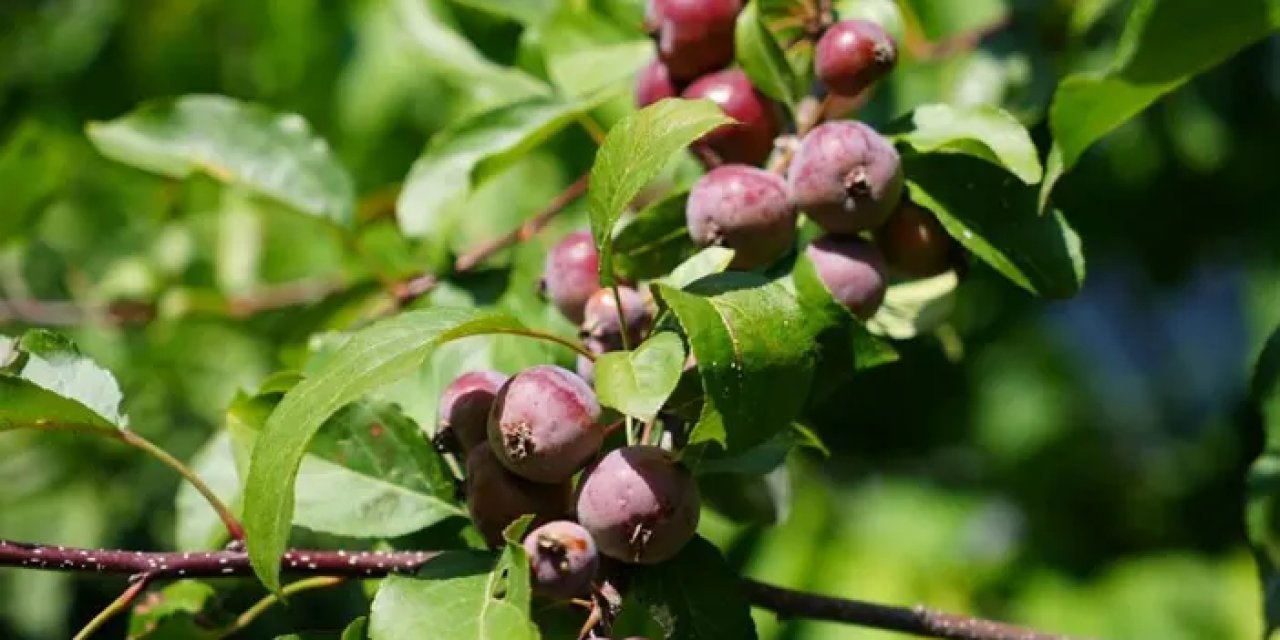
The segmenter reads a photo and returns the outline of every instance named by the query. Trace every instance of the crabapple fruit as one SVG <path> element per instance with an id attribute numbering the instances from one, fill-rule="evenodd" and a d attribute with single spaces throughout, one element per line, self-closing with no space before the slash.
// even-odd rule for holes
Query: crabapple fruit
<path id="1" fill-rule="evenodd" d="M 785 180 L 774 173 L 746 165 L 723 165 L 704 175 L 691 190 L 686 205 L 686 221 L 690 235 L 698 245 L 721 245 L 735 251 L 731 267 L 737 269 L 751 269 L 769 264 L 793 246 L 796 236 L 796 214 L 791 202 Z"/>
<path id="2" fill-rule="evenodd" d="M 675 97 L 679 93 L 671 78 L 668 70 L 661 60 L 655 59 L 648 64 L 638 73 L 635 88 L 635 101 L 637 106 L 642 108 L 665 98 Z"/>
<path id="3" fill-rule="evenodd" d="M 734 29 L 736 18 L 742 7 L 742 0 L 650 0 L 646 13 L 646 24 L 656 35 L 659 56 L 669 68 L 673 78 L 686 81 L 729 64 L 734 58 Z"/>
<path id="4" fill-rule="evenodd" d="M 700 514 L 700 500 L 697 487 L 691 473 L 676 461 L 670 452 L 655 446 L 631 446 L 612 451 L 591 468 L 579 487 L 578 520 L 592 535 L 602 554 L 625 562 L 643 564 L 659 563 L 676 555 L 695 534 Z"/>
<path id="5" fill-rule="evenodd" d="M 441 395 L 438 407 L 438 434 L 451 434 L 458 444 L 461 452 L 465 453 L 475 446 L 486 441 L 488 417 L 498 391 L 509 377 L 496 371 L 483 370 L 464 373 L 449 384 Z"/>
<path id="6" fill-rule="evenodd" d="M 547 597 L 567 599 L 587 594 L 599 564 L 597 548 L 590 534 L 579 524 L 564 519 L 547 523 L 530 532 L 523 541 L 523 546 L 530 559 L 534 591 Z"/>
<path id="7" fill-rule="evenodd" d="M 815 68 L 818 79 L 834 94 L 844 96 L 855 96 L 888 74 L 896 64 L 897 52 L 893 39 L 879 24 L 865 20 L 844 20 L 830 27 L 819 39 L 815 52 Z"/>
<path id="8" fill-rule="evenodd" d="M 603 288 L 592 295 L 585 306 L 581 335 L 585 342 L 592 342 L 601 349 L 595 353 L 620 350 L 626 345 L 637 346 L 647 334 L 653 321 L 653 310 L 648 296 L 631 287 L 618 285 L 616 299 L 612 288 Z M 622 341 L 624 324 L 627 330 L 627 341 Z M 621 313 L 618 305 L 621 300 Z"/>
<path id="9" fill-rule="evenodd" d="M 919 278 L 936 275 L 947 270 L 950 265 L 949 256 L 953 242 L 933 214 L 905 198 L 883 227 L 876 231 L 877 243 L 889 267 L 905 276 Z"/>
<path id="10" fill-rule="evenodd" d="M 838 121 L 821 124 L 804 137 L 789 167 L 788 182 L 794 203 L 820 226 L 830 233 L 851 234 L 881 226 L 900 201 L 903 189 L 903 176 L 899 154 L 888 141 L 867 125 L 854 121 Z"/>
<path id="11" fill-rule="evenodd" d="M 534 527 L 567 516 L 572 512 L 572 487 L 571 483 L 548 484 L 531 482 L 512 473 L 503 466 L 486 443 L 481 443 L 468 452 L 465 483 L 466 502 L 473 522 L 490 546 L 502 545 L 504 528 L 525 514 L 534 514 Z"/>
<path id="12" fill-rule="evenodd" d="M 711 131 L 700 139 L 726 163 L 759 164 L 768 158 L 779 130 L 775 108 L 772 102 L 755 89 L 748 77 L 741 69 L 733 68 L 705 75 L 695 81 L 684 90 L 682 97 L 689 99 L 708 99 L 717 104 L 724 113 L 735 120 L 735 124 L 725 124 Z"/>
<path id="13" fill-rule="evenodd" d="M 543 289 L 549 298 L 565 317 L 575 323 L 581 323 L 585 304 L 590 295 L 599 289 L 599 259 L 593 236 L 587 231 L 578 231 L 568 235 L 552 248 L 546 259 L 542 284 Z"/>
<path id="14" fill-rule="evenodd" d="M 540 365 L 526 369 L 509 379 L 500 390 L 490 413 L 488 425 L 488 442 L 495 455 L 508 470 L 528 480 L 547 483 L 559 483 L 567 480 L 584 465 L 599 450 L 604 438 L 604 429 L 599 423 L 602 411 L 594 392 L 586 382 L 566 369 L 550 365 Z"/>
<path id="15" fill-rule="evenodd" d="M 884 260 L 879 251 L 874 245 L 855 237 L 824 236 L 816 240 L 806 248 L 806 254 L 814 264 L 818 277 L 836 300 L 847 308 L 856 316 L 864 320 L 874 315 L 883 301 L 887 285 L 884 273 L 885 269 Z"/>

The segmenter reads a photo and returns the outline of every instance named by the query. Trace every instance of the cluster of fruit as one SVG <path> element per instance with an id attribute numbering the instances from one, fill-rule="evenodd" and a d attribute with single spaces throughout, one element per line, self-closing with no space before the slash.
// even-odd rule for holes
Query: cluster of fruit
<path id="1" fill-rule="evenodd" d="M 717 129 L 698 141 L 722 161 L 698 181 L 689 194 L 686 211 L 689 233 L 699 245 L 721 245 L 736 251 L 730 268 L 748 270 L 768 266 L 796 246 L 798 212 L 804 212 L 826 232 L 805 249 L 830 293 L 860 318 L 869 318 L 881 304 L 886 288 L 886 264 L 907 277 L 931 276 L 949 268 L 950 241 L 931 214 L 906 200 L 900 158 L 893 145 L 869 126 L 856 121 L 830 121 L 804 132 L 783 175 L 757 167 L 768 159 L 782 130 L 779 106 L 760 94 L 741 70 L 727 67 L 734 58 L 734 27 L 741 0 L 649 0 L 646 21 L 657 42 L 658 57 L 639 75 L 636 96 L 641 106 L 673 95 L 710 99 L 738 123 Z M 599 455 L 608 432 L 591 381 L 591 360 L 580 356 L 577 374 L 556 366 L 535 366 L 510 377 L 491 371 L 468 372 L 452 382 L 440 398 L 440 438 L 466 460 L 465 494 L 472 520 L 490 545 L 500 545 L 505 527 L 521 516 L 533 513 L 535 527 L 524 540 L 538 593 L 566 599 L 588 593 L 601 561 L 598 554 L 625 563 L 659 563 L 672 557 L 695 535 L 701 502 L 693 477 L 666 448 L 641 443 Z M 579 230 L 563 238 L 548 254 L 542 283 L 545 295 L 570 320 L 580 325 L 584 347 L 597 355 L 639 344 L 652 328 L 655 312 L 652 298 L 632 286 L 600 287 L 599 258 L 591 233 Z M 893 69 L 897 53 L 892 39 L 876 24 L 852 19 L 831 25 L 818 38 L 815 59 L 817 76 L 831 94 L 853 98 Z M 582 472 L 575 492 L 572 481 Z"/>

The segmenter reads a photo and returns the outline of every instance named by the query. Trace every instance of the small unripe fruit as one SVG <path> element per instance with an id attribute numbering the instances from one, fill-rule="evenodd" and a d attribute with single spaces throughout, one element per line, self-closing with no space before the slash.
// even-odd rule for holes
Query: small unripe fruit
<path id="1" fill-rule="evenodd" d="M 638 107 L 644 107 L 663 99 L 673 97 L 679 94 L 666 66 L 659 60 L 655 59 L 643 68 L 637 76 L 635 88 L 635 101 Z"/>
<path id="2" fill-rule="evenodd" d="M 461 452 L 465 453 L 475 446 L 487 440 L 488 417 L 499 389 L 507 381 L 507 376 L 496 371 L 482 370 L 463 374 L 450 383 L 441 395 L 438 407 L 438 434 L 444 434 L 455 439 Z"/>
<path id="3" fill-rule="evenodd" d="M 891 269 L 908 277 L 921 278 L 940 274 L 950 268 L 949 257 L 952 246 L 952 240 L 932 214 L 914 203 L 904 200 L 882 228 L 876 232 L 877 243 Z"/>
<path id="4" fill-rule="evenodd" d="M 816 240 L 806 248 L 806 254 L 813 263 L 819 278 L 837 301 L 846 307 L 856 316 L 864 320 L 873 316 L 883 301 L 887 285 L 883 257 L 875 246 L 855 237 L 825 236 Z"/>
<path id="5" fill-rule="evenodd" d="M 534 526 L 569 516 L 572 509 L 572 487 L 571 483 L 549 484 L 530 482 L 508 471 L 497 459 L 488 445 L 483 443 L 473 448 L 468 454 L 466 469 L 465 490 L 469 512 L 475 525 L 490 546 L 502 545 L 504 529 L 523 515 L 534 514 Z"/>
<path id="6" fill-rule="evenodd" d="M 742 70 L 735 68 L 705 75 L 688 86 L 682 94 L 686 99 L 708 99 L 717 104 L 725 114 L 734 119 L 738 123 L 723 125 L 713 130 L 700 139 L 725 162 L 756 165 L 767 159 L 774 146 L 774 140 L 779 132 L 775 107 L 764 95 L 757 91 Z"/>
<path id="7" fill-rule="evenodd" d="M 873 22 L 862 20 L 846 20 L 835 24 L 824 33 L 817 43 L 815 54 L 815 68 L 817 76 L 831 93 L 844 96 L 855 96 L 888 74 L 896 64 L 897 50 L 892 38 L 881 26 Z"/>
<path id="8" fill-rule="evenodd" d="M 615 450 L 604 457 L 586 476 L 579 489 L 578 520 L 591 534 L 602 554 L 625 562 L 644 564 L 660 563 L 676 555 L 695 534 L 700 514 L 700 500 L 696 484 L 690 472 L 678 463 L 669 451 L 654 446 L 633 446 Z"/>
<path id="9" fill-rule="evenodd" d="M 788 173 L 788 182 L 795 204 L 828 233 L 851 234 L 881 226 L 900 201 L 903 189 L 903 176 L 899 154 L 889 142 L 870 127 L 860 122 L 850 121 L 836 121 L 820 125 L 806 135 L 791 162 Z"/>
<path id="10" fill-rule="evenodd" d="M 646 24 L 656 33 L 659 55 L 670 70 L 672 77 L 678 80 L 690 80 L 702 74 L 722 67 L 730 63 L 734 56 L 734 28 L 737 15 L 742 7 L 742 0 L 650 0 L 646 13 Z"/>
<path id="11" fill-rule="evenodd" d="M 696 243 L 703 246 L 716 245 L 732 249 L 736 252 L 730 268 L 751 269 L 770 264 L 793 246 L 796 236 L 796 212 L 790 201 L 786 183 L 779 175 L 758 168 L 744 165 L 724 165 L 709 172 L 696 183 L 687 200 L 686 217 L 689 233 Z"/>
<path id="12" fill-rule="evenodd" d="M 585 342 L 594 342 L 601 349 L 597 353 L 619 350 L 628 344 L 633 348 L 641 342 L 650 329 L 653 319 L 653 310 L 649 297 L 629 286 L 618 286 L 616 299 L 612 289 L 604 288 L 592 295 L 585 307 L 581 335 Z M 623 340 L 623 320 L 628 331 L 626 344 Z M 623 304 L 619 313 L 618 299 Z"/>
<path id="13" fill-rule="evenodd" d="M 579 524 L 562 519 L 542 525 L 527 535 L 523 542 L 523 546 L 530 559 L 534 591 L 544 596 L 567 599 L 587 594 L 599 564 L 597 548 L 590 534 Z"/>
<path id="14" fill-rule="evenodd" d="M 588 298 L 599 289 L 599 259 L 593 238 L 589 231 L 579 231 L 568 235 L 552 248 L 546 259 L 542 284 L 545 293 L 565 317 L 576 324 L 582 323 L 584 307 Z"/>
<path id="15" fill-rule="evenodd" d="M 517 475 L 536 482 L 559 483 L 567 480 L 587 463 L 603 443 L 604 431 L 600 423 L 601 409 L 594 392 L 586 382 L 566 369 L 549 365 L 539 365 L 515 374 L 500 390 L 489 417 L 488 434 L 489 445 L 504 466 Z"/>

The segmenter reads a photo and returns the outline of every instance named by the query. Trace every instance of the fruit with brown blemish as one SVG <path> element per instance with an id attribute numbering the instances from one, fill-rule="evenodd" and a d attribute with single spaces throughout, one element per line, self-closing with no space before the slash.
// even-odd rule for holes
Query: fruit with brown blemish
<path id="1" fill-rule="evenodd" d="M 599 424 L 602 411 L 594 392 L 584 380 L 571 372 L 558 366 L 541 365 L 526 369 L 509 379 L 500 390 L 490 413 L 488 424 L 488 442 L 499 461 L 513 473 L 536 482 L 555 483 L 564 482 L 585 465 L 601 446 L 604 436 L 603 426 Z"/>
<path id="2" fill-rule="evenodd" d="M 857 121 L 839 121 L 825 123 L 815 128 L 804 137 L 788 168 L 788 185 L 795 205 L 829 233 L 853 234 L 881 226 L 899 203 L 903 190 L 903 177 L 900 156 L 889 142 L 869 126 Z"/>
<path id="3" fill-rule="evenodd" d="M 602 554 L 625 562 L 640 564 L 656 564 L 675 556 L 695 534 L 700 516 L 700 495 L 691 473 L 677 461 L 669 451 L 653 446 L 631 446 L 612 451 L 591 468 L 580 485 L 577 506 L 578 520 L 593 538 Z"/>
<path id="4" fill-rule="evenodd" d="M 563 520 L 546 523 L 529 533 L 522 543 L 530 561 L 534 591 L 546 597 L 567 599 L 588 594 L 599 564 L 597 548 L 590 534 L 579 523 Z"/>
<path id="5" fill-rule="evenodd" d="M 897 59 L 897 49 L 892 37 L 878 24 L 864 20 L 844 20 L 830 27 L 819 39 L 815 52 L 815 69 L 817 77 L 833 94 L 849 97 L 857 95 L 892 71 Z"/>
<path id="6" fill-rule="evenodd" d="M 735 253 L 730 267 L 736 269 L 751 269 L 768 265 L 794 246 L 796 235 L 796 212 L 790 200 L 786 181 L 777 174 L 747 165 L 724 165 L 709 172 L 698 181 L 691 191 L 686 204 L 686 223 L 693 241 L 702 246 L 715 245 L 733 249 Z"/>
<path id="7" fill-rule="evenodd" d="M 527 513 L 534 516 L 533 527 L 566 517 L 572 512 L 572 484 L 567 482 L 552 484 L 531 482 L 509 471 L 500 463 L 487 443 L 481 443 L 468 452 L 465 483 L 466 501 L 473 523 L 490 546 L 502 545 L 504 528 Z"/>

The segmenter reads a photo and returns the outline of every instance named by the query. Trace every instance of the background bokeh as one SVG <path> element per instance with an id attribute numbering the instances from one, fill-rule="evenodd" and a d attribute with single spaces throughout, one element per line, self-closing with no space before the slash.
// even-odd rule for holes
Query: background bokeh
<path id="1" fill-rule="evenodd" d="M 863 374 L 810 409 L 810 421 L 832 452 L 828 459 L 801 452 L 759 486 L 782 505 L 742 505 L 751 517 L 782 521 L 775 527 L 748 526 L 711 514 L 703 529 L 746 574 L 787 586 L 899 604 L 919 603 L 1098 638 L 1252 639 L 1260 636 L 1260 596 L 1242 528 L 1243 470 L 1260 445 L 1255 417 L 1242 408 L 1249 364 L 1280 315 L 1280 164 L 1280 40 L 1271 37 L 1180 89 L 1099 143 L 1064 181 L 1057 199 L 1085 242 L 1090 277 L 1078 298 L 1054 303 L 1032 298 L 980 266 L 972 269 L 947 332 L 902 344 L 902 361 Z M 393 210 L 396 188 L 435 130 L 503 101 L 513 89 L 508 65 L 545 78 L 544 50 L 575 43 L 494 17 L 476 0 L 7 0 L 0 4 L 0 300 L 0 331 L 11 334 L 27 324 L 58 324 L 121 379 L 132 426 L 186 459 L 222 425 L 228 400 L 275 370 L 298 365 L 314 332 L 343 328 L 378 300 L 378 286 L 354 286 L 306 308 L 246 314 L 225 301 L 283 283 L 338 286 L 441 269 L 452 256 L 517 225 L 588 168 L 595 146 L 580 127 L 563 132 L 494 175 L 467 200 L 452 203 L 431 236 L 409 242 L 398 233 Z M 862 116 L 880 125 L 924 102 L 993 103 L 1018 114 L 1047 148 L 1044 113 L 1058 77 L 1108 64 L 1130 3 L 1121 0 L 849 0 L 845 12 L 879 18 L 908 42 L 899 71 L 876 94 Z M 171 182 L 99 157 L 83 134 L 86 122 L 117 117 L 149 99 L 191 93 L 221 93 L 303 115 L 332 145 L 359 185 L 361 232 L 353 247 L 313 220 L 231 193 L 206 178 Z M 174 546 L 176 477 L 158 465 L 112 443 L 17 432 L 0 437 L 0 536 L 21 540 L 148 549 Z M 0 638 L 61 639 L 119 592 L 119 580 L 0 570 Z M 420 304 L 506 304 L 530 322 L 568 330 L 527 288 L 549 243 L 585 219 L 580 203 L 538 238 L 439 289 Z M 507 338 L 450 346 L 421 375 L 384 393 L 430 425 L 436 391 L 462 367 L 494 365 L 510 370 L 562 354 Z M 643 63 L 638 0 L 527 0 L 542 11 L 585 11 L 602 39 L 636 43 L 627 64 Z M 298 598 L 254 627 L 251 638 L 301 626 L 335 626 L 362 606 L 355 588 Z M 864 629 L 756 616 L 764 638 L 792 640 L 891 637 Z M 122 300 L 140 302 L 147 320 L 113 326 L 103 309 Z M 257 593 L 249 584 L 227 584 L 221 597 L 229 611 Z M 594 114 L 607 123 L 630 107 L 623 95 Z"/>

